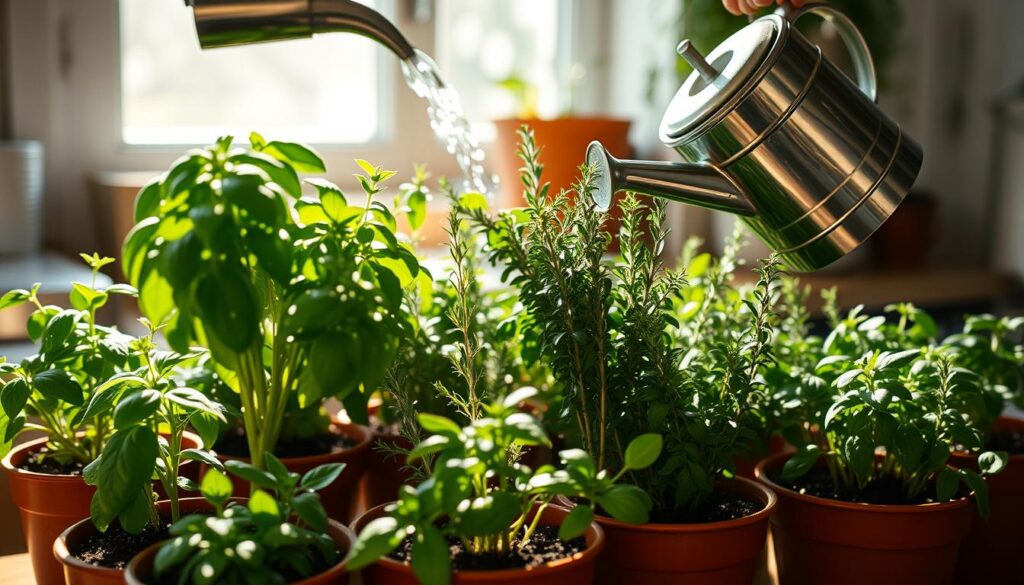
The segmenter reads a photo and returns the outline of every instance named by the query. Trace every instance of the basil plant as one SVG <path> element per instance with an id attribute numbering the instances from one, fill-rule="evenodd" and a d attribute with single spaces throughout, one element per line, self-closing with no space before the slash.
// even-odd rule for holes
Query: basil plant
<path id="1" fill-rule="evenodd" d="M 210 147 L 190 151 L 165 174 L 141 190 L 135 208 L 136 225 L 124 243 L 124 261 L 129 280 L 139 288 L 141 309 L 153 322 L 168 321 L 166 336 L 172 348 L 183 352 L 192 344 L 208 347 L 221 377 L 238 393 L 251 459 L 258 468 L 280 438 L 286 407 L 295 396 L 301 409 L 334 395 L 341 400 L 354 421 L 367 422 L 366 397 L 377 388 L 410 326 L 401 311 L 403 291 L 423 275 L 411 245 L 397 235 L 396 213 L 422 217 L 425 200 L 398 197 L 393 212 L 377 198 L 393 173 L 359 160 L 362 197 L 349 199 L 337 186 L 316 177 L 305 181 L 316 190 L 316 198 L 303 199 L 299 173 L 323 173 L 324 163 L 314 152 L 299 144 L 267 141 L 253 133 L 250 148 L 232 148 L 233 137 L 224 137 Z"/>
<path id="2" fill-rule="evenodd" d="M 546 465 L 534 470 L 509 456 L 516 445 L 551 445 L 538 419 L 520 410 L 519 405 L 537 396 L 537 390 L 527 386 L 496 402 L 482 405 L 482 416 L 462 428 L 446 417 L 425 413 L 419 414 L 419 425 L 431 434 L 408 453 L 409 461 L 430 460 L 432 475 L 416 487 L 404 486 L 397 502 L 386 507 L 387 515 L 370 522 L 360 534 L 349 561 L 352 571 L 371 564 L 398 547 L 406 538 L 412 538 L 412 571 L 424 585 L 442 585 L 451 582 L 450 540 L 459 540 L 469 554 L 508 554 L 526 545 L 535 533 L 543 511 L 559 496 L 579 499 L 559 528 L 558 535 L 563 541 L 583 534 L 593 520 L 595 505 L 619 521 L 637 524 L 646 522 L 653 503 L 644 491 L 634 486 L 616 483 L 624 474 L 649 467 L 660 455 L 662 442 L 660 434 L 639 435 L 628 445 L 622 469 L 614 476 L 596 466 L 592 457 L 580 448 L 560 452 L 561 469 Z"/>

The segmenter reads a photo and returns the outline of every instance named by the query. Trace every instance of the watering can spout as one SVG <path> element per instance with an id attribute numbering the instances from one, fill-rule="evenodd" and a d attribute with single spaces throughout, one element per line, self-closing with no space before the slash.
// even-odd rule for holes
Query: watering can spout
<path id="1" fill-rule="evenodd" d="M 620 191 L 630 191 L 744 216 L 756 215 L 756 210 L 744 193 L 735 183 L 714 166 L 702 163 L 623 160 L 613 157 L 600 142 L 595 141 L 588 146 L 586 158 L 587 164 L 596 168 L 598 177 L 592 197 L 597 207 L 605 211 L 611 207 L 614 194 Z"/>
<path id="2" fill-rule="evenodd" d="M 414 53 L 413 47 L 391 22 L 371 8 L 352 0 L 186 0 L 187 5 L 192 6 L 196 28 L 201 46 L 205 49 L 209 48 L 297 38 L 307 38 L 315 34 L 334 32 L 348 32 L 363 35 L 383 45 L 403 60 L 410 59 Z"/>

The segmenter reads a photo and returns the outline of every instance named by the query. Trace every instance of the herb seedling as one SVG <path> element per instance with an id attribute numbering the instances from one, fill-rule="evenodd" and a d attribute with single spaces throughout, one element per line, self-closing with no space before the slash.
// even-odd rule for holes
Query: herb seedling
<path id="1" fill-rule="evenodd" d="M 615 476 L 599 470 L 588 453 L 578 449 L 560 452 L 563 469 L 546 466 L 534 470 L 510 459 L 509 454 L 515 445 L 550 445 L 538 420 L 518 408 L 523 401 L 536 397 L 536 389 L 522 388 L 501 401 L 484 405 L 481 417 L 462 429 L 450 419 L 425 413 L 419 415 L 419 424 L 431 434 L 408 453 L 411 461 L 429 456 L 433 462 L 431 477 L 416 487 L 404 487 L 397 502 L 387 507 L 387 516 L 372 520 L 361 532 L 349 564 L 353 570 L 366 566 L 394 550 L 407 536 L 413 539 L 411 564 L 417 579 L 427 585 L 450 583 L 451 567 L 449 540 L 459 540 L 468 553 L 508 554 L 529 541 L 539 525 L 541 512 L 559 495 L 582 499 L 559 527 L 559 538 L 570 539 L 582 534 L 591 523 L 596 504 L 617 519 L 632 523 L 645 523 L 652 503 L 643 491 L 633 486 L 616 483 L 625 473 L 646 468 L 656 460 L 662 447 L 660 435 L 640 435 L 628 446 L 625 464 Z"/>
<path id="2" fill-rule="evenodd" d="M 303 476 L 287 471 L 279 459 L 268 453 L 265 460 L 266 471 L 236 460 L 225 464 L 230 472 L 259 487 L 245 505 L 229 502 L 234 489 L 229 478 L 216 469 L 209 470 L 201 481 L 200 492 L 216 513 L 212 516 L 194 513 L 171 525 L 170 532 L 173 537 L 160 548 L 154 560 L 154 570 L 157 577 L 178 574 L 178 583 L 199 585 L 211 583 L 242 584 L 257 583 L 284 584 L 287 576 L 301 578 L 309 577 L 335 564 L 340 556 L 337 546 L 328 533 L 328 518 L 316 492 L 330 485 L 341 474 L 344 464 L 328 464 L 312 469 Z"/>

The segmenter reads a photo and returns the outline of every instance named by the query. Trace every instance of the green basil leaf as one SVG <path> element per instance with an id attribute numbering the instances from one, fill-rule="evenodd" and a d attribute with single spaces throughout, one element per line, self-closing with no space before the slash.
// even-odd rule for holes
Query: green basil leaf
<path id="1" fill-rule="evenodd" d="M 128 506 L 132 504 L 135 497 L 144 489 L 148 489 L 148 484 L 153 473 L 158 452 L 158 438 L 148 426 L 134 426 L 124 430 L 116 431 L 110 438 L 98 460 L 96 471 L 97 490 L 92 499 L 91 513 L 95 526 L 102 531 Z"/>
<path id="2" fill-rule="evenodd" d="M 345 467 L 345 463 L 331 463 L 318 466 L 305 473 L 301 480 L 300 487 L 301 489 L 313 491 L 319 491 L 324 489 L 333 483 L 339 476 Z"/>
<path id="3" fill-rule="evenodd" d="M 53 369 L 41 372 L 32 377 L 32 386 L 45 397 L 56 399 L 75 406 L 83 405 L 85 399 L 82 387 L 67 371 Z"/>
<path id="4" fill-rule="evenodd" d="M 304 145 L 290 142 L 272 141 L 261 150 L 279 160 L 290 163 L 295 170 L 301 173 L 325 173 L 326 169 L 324 162 L 314 150 Z"/>
<path id="5" fill-rule="evenodd" d="M 631 524 L 642 524 L 648 521 L 650 511 L 653 505 L 649 496 L 641 489 L 632 485 L 619 484 L 612 486 L 607 490 L 597 496 L 597 502 L 604 511 L 617 520 Z"/>
<path id="6" fill-rule="evenodd" d="M 461 428 L 453 421 L 445 417 L 429 413 L 418 413 L 417 419 L 421 427 L 427 432 L 445 435 L 454 438 L 458 437 L 461 433 Z"/>
<path id="7" fill-rule="evenodd" d="M 278 519 L 281 517 L 281 511 L 277 501 L 269 494 L 265 491 L 258 489 L 253 492 L 248 502 L 248 508 L 256 517 L 261 515 Z"/>
<path id="8" fill-rule="evenodd" d="M 996 452 L 988 451 L 981 453 L 978 457 L 978 463 L 981 473 L 985 475 L 992 475 L 1001 472 L 1006 466 L 1008 462 L 1008 454 L 1004 451 L 998 451 Z"/>
<path id="9" fill-rule="evenodd" d="M 296 198 L 301 197 L 301 184 L 294 168 L 273 157 L 260 153 L 252 152 L 233 156 L 229 160 L 234 163 L 241 165 L 250 165 L 257 168 L 265 174 L 267 178 L 275 183 L 286 193 Z"/>
<path id="10" fill-rule="evenodd" d="M 30 297 L 30 292 L 22 289 L 15 289 L 7 292 L 0 296 L 0 310 L 19 305 L 27 301 Z"/>
<path id="11" fill-rule="evenodd" d="M 457 525 L 456 529 L 461 536 L 471 537 L 493 535 L 508 527 L 519 516 L 519 505 L 518 498 L 508 492 L 494 492 L 486 496 L 473 499 L 467 508 L 459 512 L 456 519 Z"/>
<path id="12" fill-rule="evenodd" d="M 784 481 L 791 481 L 804 475 L 813 468 L 822 454 L 821 450 L 817 445 L 809 444 L 800 449 L 787 460 L 783 466 L 781 477 Z"/>
<path id="13" fill-rule="evenodd" d="M 201 277 L 196 288 L 196 298 L 199 316 L 202 320 L 207 333 L 232 352 L 241 353 L 251 347 L 258 339 L 260 318 L 254 293 L 251 284 L 238 268 L 228 268 L 205 274 Z"/>
<path id="14" fill-rule="evenodd" d="M 625 468 L 631 470 L 641 470 L 650 466 L 657 460 L 660 455 L 662 450 L 663 440 L 660 434 L 652 433 L 648 433 L 635 437 L 627 446 L 625 457 Z"/>
<path id="15" fill-rule="evenodd" d="M 349 570 L 354 571 L 369 565 L 375 562 L 382 557 L 393 550 L 399 545 L 406 534 L 405 527 L 398 524 L 397 520 L 388 516 L 370 521 L 359 534 L 348 561 L 349 565 Z"/>
<path id="16" fill-rule="evenodd" d="M 249 463 L 236 460 L 229 460 L 224 463 L 224 467 L 234 475 L 255 485 L 272 489 L 276 489 L 277 483 L 274 477 L 269 473 L 255 467 Z"/>
<path id="17" fill-rule="evenodd" d="M 292 498 L 292 506 L 296 514 L 307 524 L 314 530 L 320 532 L 325 532 L 328 527 L 328 518 L 318 496 L 314 493 L 310 492 L 306 492 L 298 495 Z"/>
<path id="18" fill-rule="evenodd" d="M 152 389 L 145 389 L 128 394 L 121 399 L 114 411 L 114 424 L 116 429 L 123 429 L 142 422 L 149 418 L 159 409 L 162 396 L 159 391 Z"/>
<path id="19" fill-rule="evenodd" d="M 942 502 L 948 501 L 954 497 L 959 487 L 960 480 L 957 473 L 947 468 L 942 470 L 938 476 L 936 484 L 936 494 L 939 501 Z"/>
<path id="20" fill-rule="evenodd" d="M 231 497 L 233 493 L 233 485 L 229 478 L 215 468 L 210 468 L 204 475 L 200 483 L 200 492 L 205 499 L 218 508 L 222 507 Z"/>
<path id="21" fill-rule="evenodd" d="M 425 585 L 447 585 L 451 578 L 451 563 L 449 546 L 443 535 L 435 528 L 431 526 L 424 526 L 418 532 L 411 551 L 412 561 L 412 570 L 419 582 Z"/>
<path id="22" fill-rule="evenodd" d="M 5 384 L 0 392 L 0 405 L 9 419 L 13 419 L 22 414 L 23 410 L 32 391 L 23 378 L 16 378 Z"/>
<path id="23" fill-rule="evenodd" d="M 569 540 L 583 534 L 590 525 L 594 517 L 593 509 L 590 506 L 576 505 L 564 519 L 558 531 L 558 538 L 562 540 Z"/>

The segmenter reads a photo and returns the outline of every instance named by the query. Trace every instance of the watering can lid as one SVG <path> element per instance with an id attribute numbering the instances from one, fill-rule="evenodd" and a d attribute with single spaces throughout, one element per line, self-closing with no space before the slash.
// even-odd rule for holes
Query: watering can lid
<path id="1" fill-rule="evenodd" d="M 686 39 L 680 44 L 678 51 L 694 67 L 666 109 L 661 124 L 661 135 L 676 141 L 699 127 L 707 120 L 726 107 L 728 102 L 743 89 L 765 61 L 776 39 L 782 20 L 775 16 L 767 16 L 756 20 L 735 33 L 720 44 L 704 59 Z"/>

